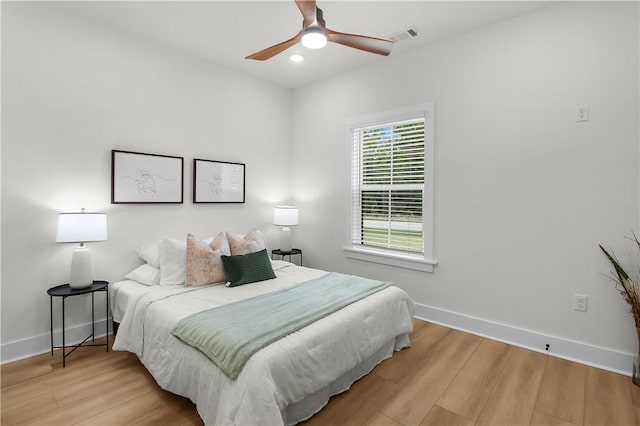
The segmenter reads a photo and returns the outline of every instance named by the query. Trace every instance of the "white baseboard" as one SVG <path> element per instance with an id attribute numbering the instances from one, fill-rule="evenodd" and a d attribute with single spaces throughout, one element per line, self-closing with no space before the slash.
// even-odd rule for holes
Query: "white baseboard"
<path id="1" fill-rule="evenodd" d="M 416 317 L 423 320 L 491 339 L 538 352 L 625 375 L 631 376 L 634 355 L 567 339 L 478 318 L 425 305 L 416 304 Z M 544 350 L 548 343 L 550 349 Z"/>
<path id="2" fill-rule="evenodd" d="M 568 360 L 622 374 L 629 376 L 632 374 L 633 354 L 618 351 L 541 333 L 441 309 L 425 305 L 416 304 L 416 317 L 431 322 L 516 346 Z M 0 363 L 4 364 L 48 352 L 50 351 L 50 333 L 3 344 L 0 348 Z M 66 342 L 70 345 L 79 343 L 91 333 L 91 327 L 90 323 L 67 329 L 66 334 Z M 101 337 L 105 335 L 106 321 L 101 319 L 95 323 L 96 337 Z M 60 330 L 54 330 L 54 343 L 60 346 L 62 337 Z M 548 343 L 550 349 L 544 350 Z M 109 322 L 109 328 L 112 333 L 111 324 Z"/>
<path id="3" fill-rule="evenodd" d="M 42 354 L 51 351 L 51 342 L 50 333 L 48 333 L 32 337 L 3 344 L 0 347 L 0 363 L 3 364 Z M 65 346 L 69 346 L 78 344 L 91 334 L 91 322 L 78 326 L 67 328 L 65 334 Z M 101 337 L 106 334 L 106 322 L 104 319 L 95 321 L 95 338 Z M 54 344 L 61 347 L 62 338 L 62 334 L 61 330 L 54 330 Z M 113 331 L 110 322 L 109 329 L 112 334 Z"/>

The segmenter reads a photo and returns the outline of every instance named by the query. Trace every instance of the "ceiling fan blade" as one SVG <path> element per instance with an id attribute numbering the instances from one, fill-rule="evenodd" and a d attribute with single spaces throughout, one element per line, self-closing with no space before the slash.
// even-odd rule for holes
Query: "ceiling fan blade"
<path id="1" fill-rule="evenodd" d="M 295 36 L 290 39 L 259 51 L 248 56 L 244 59 L 252 59 L 256 60 L 263 61 L 272 57 L 282 52 L 292 46 L 296 44 L 301 40 L 303 32 L 301 31 Z"/>
<path id="2" fill-rule="evenodd" d="M 354 48 L 372 53 L 374 53 L 385 56 L 389 55 L 393 46 L 393 41 L 389 40 L 366 36 L 342 33 L 325 28 L 328 40 L 335 43 Z"/>
<path id="3" fill-rule="evenodd" d="M 303 17 L 303 28 L 307 28 L 310 25 L 316 20 L 317 12 L 316 0 L 294 0 L 299 9 Z"/>
<path id="4" fill-rule="evenodd" d="M 312 33 L 324 33 L 328 41 L 364 51 L 381 55 L 386 56 L 391 52 L 394 43 L 390 40 L 354 34 L 342 33 L 326 28 L 322 10 L 317 7 L 316 0 L 294 0 L 303 17 L 303 28 L 298 34 L 288 40 L 259 51 L 248 56 L 244 59 L 260 60 L 264 61 L 282 52 L 292 46 L 302 41 L 303 36 L 306 32 L 311 37 Z"/>

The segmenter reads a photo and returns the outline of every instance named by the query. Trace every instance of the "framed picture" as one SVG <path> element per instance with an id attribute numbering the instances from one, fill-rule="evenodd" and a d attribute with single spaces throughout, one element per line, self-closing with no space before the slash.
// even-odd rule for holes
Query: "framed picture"
<path id="1" fill-rule="evenodd" d="M 111 204 L 174 203 L 183 203 L 183 177 L 184 161 L 183 157 L 178 157 L 116 150 L 112 150 Z"/>
<path id="2" fill-rule="evenodd" d="M 245 164 L 241 163 L 224 162 L 198 159 L 194 159 L 193 170 L 193 203 L 245 203 Z"/>

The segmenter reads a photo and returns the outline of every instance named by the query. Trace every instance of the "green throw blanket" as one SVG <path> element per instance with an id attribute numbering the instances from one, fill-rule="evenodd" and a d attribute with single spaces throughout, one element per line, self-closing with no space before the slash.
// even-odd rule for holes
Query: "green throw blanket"
<path id="1" fill-rule="evenodd" d="M 336 273 L 328 273 L 327 275 L 281 290 L 197 313 L 184 318 L 173 328 L 172 334 L 187 344 L 197 348 L 209 358 L 230 378 L 236 379 L 249 358 L 260 349 L 346 306 L 385 288 L 390 284 L 354 276 Z"/>

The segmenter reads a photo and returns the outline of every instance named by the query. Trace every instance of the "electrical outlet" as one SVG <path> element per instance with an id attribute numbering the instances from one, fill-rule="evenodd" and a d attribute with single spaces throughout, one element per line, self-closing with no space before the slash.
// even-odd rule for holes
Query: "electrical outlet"
<path id="1" fill-rule="evenodd" d="M 588 104 L 584 104 L 582 105 L 578 105 L 576 108 L 576 122 L 581 122 L 590 120 L 589 119 L 589 106 Z"/>
<path id="2" fill-rule="evenodd" d="M 587 302 L 588 298 L 586 295 L 578 294 L 574 294 L 573 297 L 573 308 L 575 311 L 579 311 L 586 312 L 587 310 Z"/>

